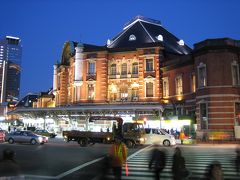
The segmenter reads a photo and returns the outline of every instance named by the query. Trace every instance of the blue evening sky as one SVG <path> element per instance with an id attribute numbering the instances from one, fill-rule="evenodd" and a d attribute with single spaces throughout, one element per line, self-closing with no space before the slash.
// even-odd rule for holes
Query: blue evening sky
<path id="1" fill-rule="evenodd" d="M 118 0 L 28 0 L 0 0 L 0 15 L 1 19 L 0 28 L 0 36 L 10 35 L 20 37 L 22 41 L 23 51 L 22 60 L 21 93 L 21 97 L 31 92 L 36 92 L 45 91 L 52 87 L 53 71 L 53 64 L 60 60 L 62 48 L 65 41 L 71 40 L 86 43 L 90 43 L 98 45 L 105 45 L 108 38 L 112 38 L 120 32 L 125 24 L 137 15 L 141 15 L 153 19 L 160 20 L 162 24 L 167 30 L 183 40 L 191 47 L 198 42 L 210 38 L 217 38 L 228 37 L 240 40 L 240 14 L 239 10 L 240 4 L 240 0 Z"/>

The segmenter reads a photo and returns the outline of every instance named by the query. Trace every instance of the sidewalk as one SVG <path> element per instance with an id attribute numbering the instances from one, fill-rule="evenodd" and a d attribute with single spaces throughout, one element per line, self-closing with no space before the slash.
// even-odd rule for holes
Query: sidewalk
<path id="1" fill-rule="evenodd" d="M 232 141 L 220 140 L 222 141 L 215 141 L 217 140 L 213 141 L 209 140 L 210 141 L 201 141 L 194 139 L 186 139 L 183 141 L 183 145 L 236 145 L 234 146 L 239 145 L 240 147 L 240 140 Z M 181 141 L 180 139 L 176 139 L 176 143 L 177 145 L 181 145 Z"/>

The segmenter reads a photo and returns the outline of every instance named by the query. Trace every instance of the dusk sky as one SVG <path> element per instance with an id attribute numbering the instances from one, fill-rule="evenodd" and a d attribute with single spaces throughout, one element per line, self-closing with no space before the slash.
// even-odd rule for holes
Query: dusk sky
<path id="1" fill-rule="evenodd" d="M 70 40 L 85 43 L 100 45 L 106 44 L 107 40 L 112 38 L 122 31 L 124 25 L 136 16 L 139 15 L 161 21 L 163 27 L 182 40 L 192 48 L 194 43 L 211 38 L 220 38 L 227 37 L 240 40 L 240 15 L 239 10 L 240 4 L 240 0 L 170 0 L 166 1 L 156 0 L 89 0 L 86 1 L 82 0 L 1 0 L 0 5 L 0 15 L 1 19 L 0 32 L 1 38 L 7 35 L 16 36 L 20 38 L 23 46 L 21 86 L 20 89 L 22 97 L 31 92 L 36 93 L 47 90 L 52 87 L 53 71 L 53 64 L 60 60 L 62 50 L 64 42 Z"/>

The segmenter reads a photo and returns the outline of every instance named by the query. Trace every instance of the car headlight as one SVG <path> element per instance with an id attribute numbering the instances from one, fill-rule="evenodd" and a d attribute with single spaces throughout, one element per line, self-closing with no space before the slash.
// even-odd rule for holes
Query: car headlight
<path id="1" fill-rule="evenodd" d="M 145 140 L 145 138 L 139 138 L 139 141 L 144 142 Z"/>
<path id="2" fill-rule="evenodd" d="M 66 139 L 67 137 L 65 134 L 64 138 Z"/>
<path id="3" fill-rule="evenodd" d="M 38 137 L 38 139 L 41 143 L 43 139 L 42 137 Z"/>

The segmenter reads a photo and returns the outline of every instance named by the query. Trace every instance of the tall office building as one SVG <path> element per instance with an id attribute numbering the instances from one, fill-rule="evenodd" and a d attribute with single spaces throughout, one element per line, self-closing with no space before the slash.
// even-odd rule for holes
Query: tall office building
<path id="1" fill-rule="evenodd" d="M 22 47 L 20 43 L 20 38 L 16 37 L 8 36 L 6 36 L 2 39 L 0 39 L 0 103 L 6 102 L 9 101 L 14 101 L 18 100 L 19 96 L 20 86 L 21 64 Z"/>

